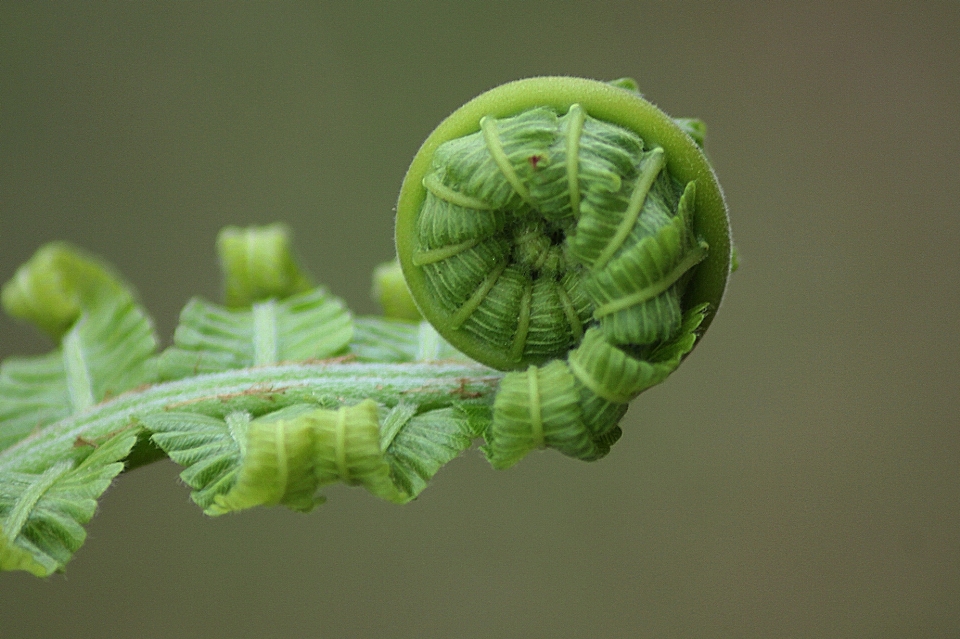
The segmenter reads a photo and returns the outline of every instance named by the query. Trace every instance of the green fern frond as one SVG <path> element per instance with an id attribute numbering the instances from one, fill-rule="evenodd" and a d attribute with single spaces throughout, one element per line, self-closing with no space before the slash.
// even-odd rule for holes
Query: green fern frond
<path id="1" fill-rule="evenodd" d="M 382 263 L 375 268 L 373 275 L 372 297 L 379 303 L 383 311 L 383 315 L 388 318 L 412 321 L 420 321 L 422 317 L 411 295 L 398 260 L 395 259 L 389 262 Z"/>
<path id="2" fill-rule="evenodd" d="M 180 379 L 194 375 L 292 361 L 328 358 L 345 353 L 353 333 L 352 317 L 342 301 L 320 287 L 279 301 L 273 299 L 256 303 L 249 309 L 229 309 L 194 297 L 184 309 L 174 336 L 174 345 L 158 357 L 158 377 L 163 380 Z"/>
<path id="3" fill-rule="evenodd" d="M 123 281 L 110 265 L 78 248 L 64 242 L 53 242 L 43 246 L 25 263 L 19 268 L 13 278 L 3 286 L 0 296 L 4 310 L 11 316 L 32 323 L 57 342 L 69 330 L 83 311 L 96 307 L 105 300 L 132 294 L 132 288 Z"/>
<path id="4" fill-rule="evenodd" d="M 362 317 L 354 319 L 354 333 L 349 350 L 361 361 L 398 363 L 436 361 L 472 361 L 442 338 L 429 322 L 423 321 L 417 322 L 379 317 Z"/>
<path id="5" fill-rule="evenodd" d="M 282 299 L 307 291 L 314 287 L 311 279 L 300 266 L 292 251 L 289 230 L 286 225 L 277 223 L 265 226 L 244 228 L 226 227 L 217 236 L 217 249 L 224 280 L 224 295 L 227 306 L 234 308 L 248 307 L 255 303 L 273 298 Z"/>
<path id="6" fill-rule="evenodd" d="M 322 288 L 313 288 L 292 257 L 285 226 L 225 230 L 219 241 L 229 308 L 194 298 L 183 311 L 172 347 L 157 357 L 152 324 L 121 279 L 99 261 L 60 243 L 43 248 L 3 289 L 6 310 L 33 323 L 61 341 L 58 349 L 44 356 L 9 359 L 0 366 L 0 570 L 24 570 L 43 577 L 61 569 L 82 544 L 98 498 L 124 466 L 136 442 L 151 442 L 184 468 L 180 476 L 192 490 L 191 498 L 211 516 L 262 505 L 282 505 L 304 512 L 323 502 L 322 487 L 333 482 L 360 485 L 387 501 L 402 503 L 415 499 L 439 469 L 484 436 L 488 442 L 482 449 L 496 468 L 509 466 L 534 447 L 550 447 L 586 461 L 602 457 L 621 434 L 617 424 L 630 397 L 665 378 L 695 345 L 708 305 L 689 310 L 669 338 L 644 346 L 616 346 L 601 327 L 588 328 L 583 344 L 566 359 L 505 376 L 460 354 L 428 323 L 369 317 L 354 320 L 342 302 Z M 682 294 L 684 266 L 699 259 L 705 248 L 687 231 L 689 188 L 673 221 L 649 234 L 661 249 L 661 263 L 637 265 L 647 279 L 639 291 L 623 289 L 619 280 L 609 282 L 610 303 L 630 309 L 665 277 L 676 299 Z M 573 303 L 570 311 L 581 324 L 587 320 Z"/>
<path id="7" fill-rule="evenodd" d="M 394 483 L 411 499 L 419 495 L 440 468 L 469 448 L 483 426 L 477 427 L 476 422 L 486 423 L 489 419 L 489 408 L 482 407 L 467 408 L 459 404 L 416 414 L 414 406 L 401 404 L 397 406 L 384 421 L 381 445 L 385 451 Z"/>
<path id="8" fill-rule="evenodd" d="M 179 476 L 192 490 L 190 498 L 202 508 L 209 508 L 216 496 L 227 492 L 234 484 L 241 457 L 241 447 L 244 440 L 243 430 L 250 419 L 245 413 L 234 413 L 227 420 L 194 413 L 172 411 L 151 413 L 140 418 L 145 428 L 153 433 L 152 440 L 175 462 L 185 468 Z"/>
<path id="9" fill-rule="evenodd" d="M 123 467 L 122 461 L 128 454 L 137 438 L 137 429 L 128 429 L 101 443 L 87 442 L 83 446 L 93 446 L 94 450 L 77 465 L 70 459 L 59 460 L 41 473 L 26 473 L 6 472 L 0 476 L 0 570 L 25 569 L 39 576 L 46 576 L 63 567 L 83 542 L 87 534 L 82 526 L 90 520 L 96 509 L 96 501 Z"/>
<path id="10" fill-rule="evenodd" d="M 148 362 L 158 346 L 151 320 L 134 301 L 133 294 L 104 266 L 62 244 L 56 244 L 41 249 L 4 288 L 4 303 L 7 310 L 31 321 L 50 332 L 72 316 L 72 325 L 61 333 L 60 347 L 46 355 L 8 359 L 0 365 L 0 450 L 4 450 L 36 430 L 66 417 L 83 411 L 103 400 L 152 381 L 153 374 Z"/>
<path id="11" fill-rule="evenodd" d="M 177 463 L 186 467 L 180 476 L 193 490 L 191 498 L 209 514 L 216 515 L 260 505 L 285 505 L 295 510 L 309 510 L 324 500 L 317 492 L 323 485 L 337 481 L 363 486 L 381 498 L 402 504 L 419 494 L 440 468 L 468 448 L 482 427 L 476 425 L 478 407 L 468 408 L 451 399 L 447 406 L 418 414 L 418 405 L 401 400 L 391 410 L 370 400 L 332 410 L 314 405 L 296 404 L 252 420 L 248 413 L 232 413 L 222 418 L 182 412 L 149 413 L 140 420 L 153 435 L 153 440 Z"/>

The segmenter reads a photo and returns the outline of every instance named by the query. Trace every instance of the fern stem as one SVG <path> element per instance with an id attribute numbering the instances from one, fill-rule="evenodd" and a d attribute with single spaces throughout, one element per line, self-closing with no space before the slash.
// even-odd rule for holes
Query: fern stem
<path id="1" fill-rule="evenodd" d="M 391 408 L 405 399 L 423 407 L 448 405 L 453 402 L 489 404 L 503 374 L 480 365 L 464 363 L 374 364 L 329 360 L 319 362 L 293 363 L 207 374 L 127 392 L 93 407 L 88 411 L 64 419 L 42 429 L 0 453 L 0 472 L 39 472 L 65 457 L 78 445 L 94 443 L 136 423 L 138 418 L 149 413 L 170 410 L 195 412 L 221 418 L 235 411 L 245 411 L 255 416 L 297 403 L 316 403 L 330 406 L 355 403 L 368 398 Z"/>

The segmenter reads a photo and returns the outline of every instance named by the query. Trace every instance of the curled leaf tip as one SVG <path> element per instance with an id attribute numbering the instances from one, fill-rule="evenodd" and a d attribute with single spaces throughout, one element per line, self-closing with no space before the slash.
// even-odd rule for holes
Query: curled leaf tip
<path id="1" fill-rule="evenodd" d="M 607 82 L 611 85 L 626 90 L 639 94 L 639 85 L 635 79 L 628 77 L 623 77 Z"/>
<path id="2" fill-rule="evenodd" d="M 415 303 L 403 275 L 399 261 L 395 260 L 378 265 L 374 270 L 372 295 L 381 306 L 384 316 L 390 319 L 417 321 L 423 319 Z"/>
<path id="3" fill-rule="evenodd" d="M 285 224 L 276 223 L 267 226 L 235 227 L 225 227 L 218 235 L 217 248 L 224 281 L 225 301 L 228 306 L 235 307 L 249 306 L 256 302 L 272 298 L 283 299 L 308 290 L 313 286 L 311 279 L 300 266 L 295 258 L 291 245 L 289 228 Z"/>
<path id="4" fill-rule="evenodd" d="M 362 485 L 375 494 L 388 500 L 402 502 L 408 498 L 392 483 L 389 466 L 380 447 L 380 430 L 377 404 L 369 399 L 355 405 L 332 410 L 312 408 L 306 405 L 295 405 L 249 422 L 240 438 L 243 442 L 243 453 L 236 482 L 227 493 L 216 496 L 206 513 L 216 515 L 262 505 L 285 505 L 295 510 L 308 511 L 325 499 L 317 492 L 323 485 L 339 481 L 352 485 Z"/>
<path id="5" fill-rule="evenodd" d="M 129 292 L 129 288 L 114 271 L 111 267 L 99 259 L 65 242 L 54 242 L 43 246 L 27 261 L 3 287 L 0 296 L 4 310 L 11 316 L 32 323 L 57 342 L 67 332 L 80 316 L 82 312 L 108 297 Z"/>
<path id="6" fill-rule="evenodd" d="M 46 565 L 37 561 L 31 553 L 17 545 L 5 535 L 2 525 L 0 525 L 0 571 L 13 570 L 20 570 L 28 572 L 38 577 L 47 577 L 55 571 L 57 565 L 49 563 Z"/>
<path id="7" fill-rule="evenodd" d="M 705 141 L 707 131 L 707 127 L 704 121 L 696 118 L 674 118 L 674 121 L 680 129 L 692 138 L 699 148 L 703 148 Z"/>

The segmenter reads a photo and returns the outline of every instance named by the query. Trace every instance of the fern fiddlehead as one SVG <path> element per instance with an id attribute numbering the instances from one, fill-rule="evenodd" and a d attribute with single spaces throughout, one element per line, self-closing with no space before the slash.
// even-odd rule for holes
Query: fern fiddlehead
<path id="1" fill-rule="evenodd" d="M 594 459 L 604 454 L 619 435 L 617 424 L 632 397 L 665 377 L 691 349 L 718 307 L 730 268 L 730 244 L 725 205 L 715 176 L 690 131 L 702 141 L 702 124 L 672 120 L 639 96 L 631 82 L 603 83 L 573 78 L 526 79 L 490 90 L 459 109 L 430 135 L 411 165 L 400 193 L 396 234 L 399 259 L 421 312 L 447 340 L 478 361 L 502 370 L 527 369 L 506 374 L 496 401 L 486 450 L 495 466 L 508 466 L 533 447 L 551 446 L 577 458 Z"/>
<path id="2" fill-rule="evenodd" d="M 439 468 L 483 437 L 482 449 L 495 468 L 509 467 L 532 449 L 547 447 L 586 461 L 604 456 L 620 436 L 619 421 L 634 396 L 665 379 L 692 349 L 716 312 L 731 266 L 726 210 L 715 178 L 701 152 L 703 125 L 695 120 L 672 120 L 641 99 L 629 80 L 607 84 L 571 78 L 539 78 L 505 85 L 470 102 L 439 126 L 416 155 L 400 192 L 396 234 L 398 261 L 377 269 L 375 288 L 386 317 L 353 317 L 342 302 L 312 282 L 294 260 L 284 226 L 224 230 L 217 241 L 225 280 L 225 306 L 194 298 L 185 307 L 171 347 L 158 354 L 151 323 L 126 284 L 106 265 L 64 244 L 43 247 L 3 290 L 7 312 L 30 321 L 60 342 L 50 355 L 8 360 L 0 367 L 0 569 L 23 569 L 42 576 L 61 569 L 80 544 L 97 498 L 120 470 L 166 455 L 181 465 L 195 502 L 212 515 L 277 503 L 305 512 L 323 501 L 322 487 L 335 481 L 363 487 L 380 497 L 400 504 L 416 497 Z"/>

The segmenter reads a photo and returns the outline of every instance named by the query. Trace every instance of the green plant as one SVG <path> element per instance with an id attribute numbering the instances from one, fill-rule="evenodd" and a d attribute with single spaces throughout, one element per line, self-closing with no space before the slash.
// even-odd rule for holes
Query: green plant
<path id="1" fill-rule="evenodd" d="M 184 307 L 172 346 L 160 353 L 150 320 L 122 279 L 101 261 L 61 242 L 41 248 L 3 288 L 4 308 L 50 334 L 60 346 L 47 356 L 8 359 L 0 367 L 0 567 L 46 575 L 61 569 L 81 544 L 97 499 L 119 472 L 168 456 L 181 466 L 193 500 L 211 516 L 276 503 L 305 512 L 324 500 L 319 489 L 333 481 L 363 486 L 376 495 L 400 504 L 416 497 L 441 466 L 483 437 L 482 449 L 495 467 L 508 467 L 534 448 L 549 447 L 587 461 L 604 456 L 620 435 L 618 423 L 634 396 L 666 378 L 695 346 L 720 303 L 730 269 L 731 254 L 726 212 L 719 186 L 700 149 L 704 126 L 695 120 L 672 120 L 641 98 L 631 80 L 603 83 L 571 78 L 538 78 L 505 85 L 471 101 L 438 127 L 416 155 L 403 185 L 398 206 L 396 262 L 377 269 L 375 288 L 386 312 L 384 317 L 353 317 L 340 301 L 312 282 L 295 261 L 284 226 L 223 230 L 217 243 L 225 282 L 225 306 L 194 298 Z"/>

